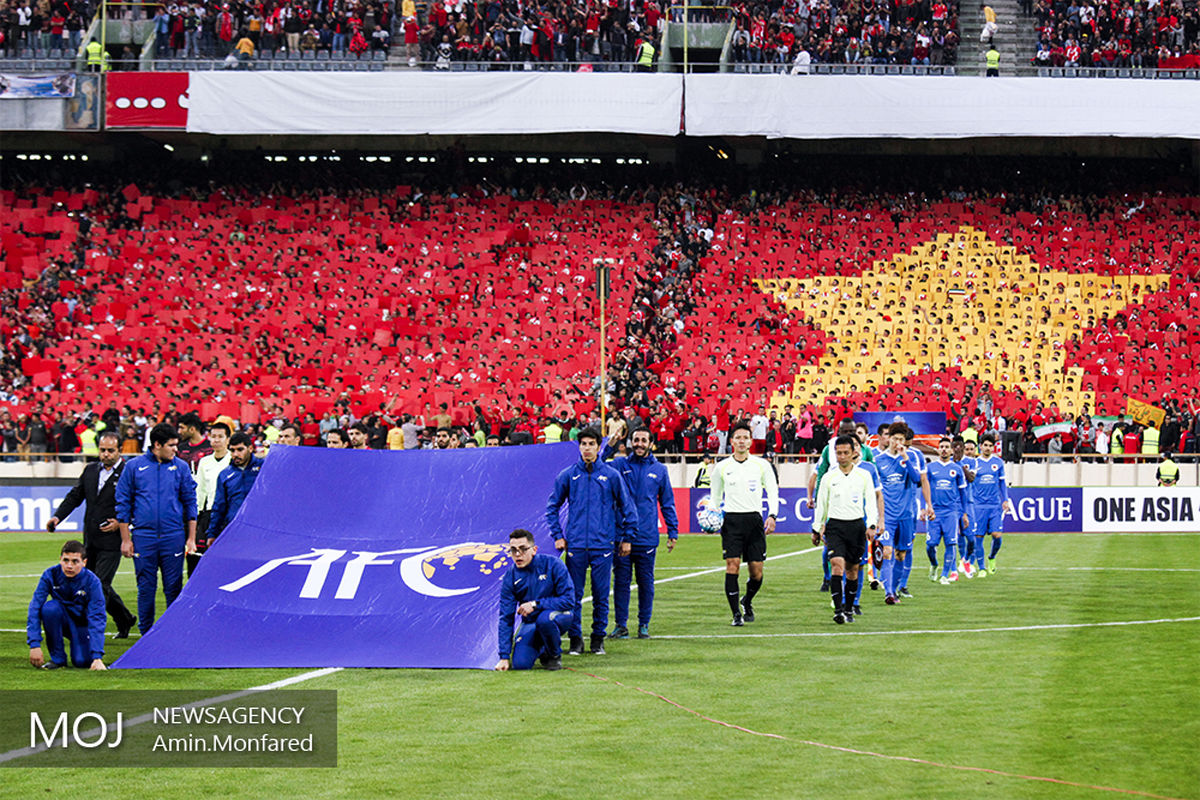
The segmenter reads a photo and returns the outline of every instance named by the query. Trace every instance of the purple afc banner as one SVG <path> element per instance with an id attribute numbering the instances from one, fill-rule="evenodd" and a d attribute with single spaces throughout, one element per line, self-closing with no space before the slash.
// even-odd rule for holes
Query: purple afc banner
<path id="1" fill-rule="evenodd" d="M 1006 532 L 1020 533 L 1027 532 L 1081 532 L 1083 522 L 1082 489 L 1078 487 L 1015 487 L 1010 490 L 1011 511 L 1004 515 L 1004 528 Z M 780 493 L 780 506 L 776 530 L 780 533 L 810 533 L 814 513 L 807 506 L 805 489 L 781 488 Z M 699 510 L 707 506 L 710 496 L 708 489 L 690 489 L 690 530 L 698 533 L 701 529 L 697 516 Z M 918 522 L 917 532 L 924 532 L 928 526 L 923 522 Z"/>
<path id="2" fill-rule="evenodd" d="M 46 524 L 70 489 L 71 485 L 44 486 L 0 486 L 0 533 L 45 531 Z M 81 532 L 86 504 L 81 504 L 68 518 L 57 526 L 57 530 L 63 532 Z"/>
<path id="3" fill-rule="evenodd" d="M 519 527 L 532 531 L 542 552 L 555 553 L 544 514 L 556 474 L 579 458 L 578 446 L 567 444 L 443 451 L 356 451 L 301 447 L 274 447 L 240 512 L 207 552 L 178 599 L 137 643 L 113 665 L 118 668 L 277 667 L 392 667 L 491 668 L 496 662 L 500 579 L 511 564 L 506 553 L 509 532 Z"/>
<path id="4" fill-rule="evenodd" d="M 853 416 L 854 422 L 866 424 L 870 434 L 874 435 L 880 425 L 890 425 L 897 421 L 903 421 L 918 435 L 941 435 L 946 433 L 946 414 L 939 412 L 901 411 L 893 412 L 856 412 Z"/>

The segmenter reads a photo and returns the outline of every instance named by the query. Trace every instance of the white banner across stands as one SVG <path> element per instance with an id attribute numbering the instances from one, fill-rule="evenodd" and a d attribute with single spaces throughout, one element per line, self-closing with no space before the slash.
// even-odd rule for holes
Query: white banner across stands
<path id="1" fill-rule="evenodd" d="M 442 74 L 415 71 L 378 73 L 198 72 L 190 75 L 188 132 L 223 134 L 512 134 L 602 132 L 673 136 L 679 133 L 682 86 L 679 76 L 527 72 L 517 73 Z"/>
<path id="2" fill-rule="evenodd" d="M 954 138 L 1014 136 L 1200 137 L 1200 81 L 1184 80 L 868 76 L 764 75 L 721 74 L 688 76 L 686 86 L 686 131 L 693 136 L 764 136 L 770 138 Z"/>
<path id="3" fill-rule="evenodd" d="M 445 74 L 415 71 L 370 73 L 267 72 L 192 72 L 188 132 L 223 134 L 514 134 L 604 132 L 673 136 L 679 133 L 680 107 L 686 107 L 686 133 L 695 136 L 764 136 L 770 138 L 952 138 L 1012 136 L 1053 137 L 1059 136 L 1200 137 L 1200 82 L 1189 80 L 1005 78 L 891 76 L 691 75 L 684 85 L 680 75 L 528 72 Z"/>

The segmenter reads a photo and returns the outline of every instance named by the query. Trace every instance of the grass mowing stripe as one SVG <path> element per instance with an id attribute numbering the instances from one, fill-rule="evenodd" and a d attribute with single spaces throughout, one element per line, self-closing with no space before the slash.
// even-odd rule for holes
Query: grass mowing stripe
<path id="1" fill-rule="evenodd" d="M 238 699 L 257 692 L 279 689 L 309 680 L 342 671 L 344 667 L 330 667 L 319 669 L 266 684 L 200 700 L 179 707 L 184 708 L 200 708 Z M 52 745 L 44 744 L 34 747 L 20 748 L 0 753 L 0 763 L 40 753 L 51 749 Z M 124 722 L 123 728 L 135 726 L 153 719 L 154 713 L 150 712 L 132 718 Z M 99 727 L 79 735 L 76 740 L 97 737 L 102 732 Z M 106 725 L 106 730 L 110 732 L 116 730 L 117 724 Z"/>
<path id="2" fill-rule="evenodd" d="M 806 739 L 795 739 L 781 734 L 757 731 L 711 717 L 655 692 L 571 667 L 566 667 L 571 671 L 655 698 L 704 721 L 754 736 L 773 739 L 852 754 L 968 772 L 977 772 L 1022 780 L 1047 783 L 1163 800 L 1185 800 L 1180 798 L 1137 790 L 1085 783 L 1050 777 L 1027 775 L 988 768 L 965 765 L 948 764 L 914 757 L 893 755 L 835 745 Z"/>
<path id="3" fill-rule="evenodd" d="M 1112 627 L 1194 622 L 1200 621 L 1200 617 L 1185 617 L 1142 620 L 1116 621 L 1085 623 L 1068 623 L 1041 625 L 983 628 L 902 630 L 890 631 L 856 631 L 842 630 L 822 632 L 780 633 L 761 634 L 751 633 L 727 634 L 678 634 L 656 635 L 654 639 L 727 639 L 750 638 L 797 638 L 855 636 L 888 636 L 1005 632 Z"/>

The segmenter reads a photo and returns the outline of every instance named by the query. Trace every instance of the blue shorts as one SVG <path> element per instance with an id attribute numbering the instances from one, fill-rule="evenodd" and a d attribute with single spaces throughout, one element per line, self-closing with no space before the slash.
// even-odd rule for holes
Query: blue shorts
<path id="1" fill-rule="evenodd" d="M 951 509 L 943 510 L 935 509 L 936 517 L 928 522 L 929 528 L 927 538 L 927 546 L 935 546 L 943 541 L 949 546 L 955 545 L 957 541 L 961 519 L 961 512 L 957 512 Z"/>
<path id="2" fill-rule="evenodd" d="M 891 547 L 897 551 L 911 551 L 916 527 L 916 521 L 912 516 L 906 515 L 897 519 L 887 518 L 885 525 L 885 533 L 879 537 L 880 543 L 886 547 Z"/>
<path id="3" fill-rule="evenodd" d="M 989 534 L 1000 535 L 1003 531 L 1003 509 L 999 506 L 991 507 L 976 507 L 976 512 L 978 519 L 975 525 L 975 536 L 985 536 Z"/>

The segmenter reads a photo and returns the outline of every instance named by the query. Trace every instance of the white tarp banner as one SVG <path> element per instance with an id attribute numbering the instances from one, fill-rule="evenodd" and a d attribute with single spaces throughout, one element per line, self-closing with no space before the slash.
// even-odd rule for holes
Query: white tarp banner
<path id="1" fill-rule="evenodd" d="M 607 132 L 673 136 L 679 133 L 682 83 L 678 75 L 520 72 L 441 74 L 426 72 L 335 73 L 307 72 L 230 72 L 192 72 L 189 95 L 188 132 L 224 134 L 520 134 L 582 132 Z"/>
<path id="2" fill-rule="evenodd" d="M 693 136 L 764 136 L 770 138 L 952 138 L 1012 136 L 1057 136 L 1200 137 L 1200 81 L 1186 80 L 946 77 L 710 74 L 688 76 L 686 84 L 686 133 Z"/>
<path id="3" fill-rule="evenodd" d="M 1083 532 L 1200 532 L 1200 489 L 1177 487 L 1083 487 Z"/>

